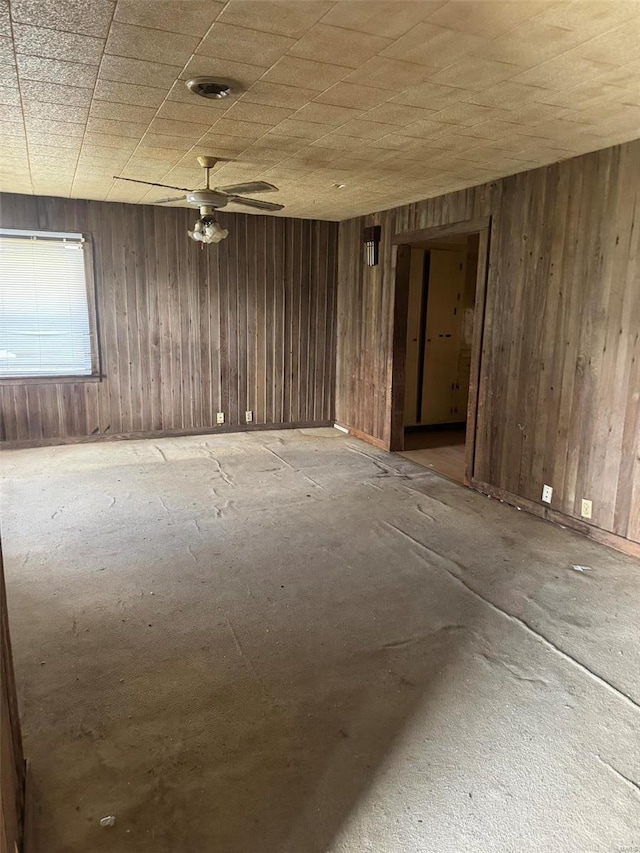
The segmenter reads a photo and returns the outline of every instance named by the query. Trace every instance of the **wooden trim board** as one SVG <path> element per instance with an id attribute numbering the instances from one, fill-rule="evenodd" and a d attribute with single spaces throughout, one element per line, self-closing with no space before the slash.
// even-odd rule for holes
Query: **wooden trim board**
<path id="1" fill-rule="evenodd" d="M 98 434 L 90 436 L 70 436 L 22 441 L 2 442 L 0 446 L 0 452 L 10 450 L 73 444 L 133 440 L 166 438 L 190 436 L 224 434 L 287 429 L 306 429 L 326 427 L 333 427 L 333 420 L 288 423 L 250 424 L 240 426 L 234 425 L 222 425 L 205 429 L 183 429 L 156 431 L 145 431 L 110 434 Z"/>
<path id="2" fill-rule="evenodd" d="M 587 523 L 574 518 L 550 507 L 539 504 L 534 501 L 524 498 L 476 479 L 472 479 L 470 485 L 475 490 L 496 499 L 557 525 L 563 526 L 581 534 L 599 543 L 615 549 L 630 556 L 640 558 L 640 544 L 611 532 L 603 530 Z"/>

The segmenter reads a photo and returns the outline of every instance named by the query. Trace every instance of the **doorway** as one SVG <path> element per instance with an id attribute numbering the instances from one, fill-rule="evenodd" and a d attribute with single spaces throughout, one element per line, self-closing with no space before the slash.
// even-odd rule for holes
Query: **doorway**
<path id="1" fill-rule="evenodd" d="M 488 247 L 488 222 L 472 223 L 397 236 L 398 242 L 396 272 L 396 308 L 398 324 L 394 338 L 394 391 L 395 431 L 392 424 L 393 449 L 410 459 L 460 483 L 470 483 L 473 475 L 477 394 L 482 333 Z"/>

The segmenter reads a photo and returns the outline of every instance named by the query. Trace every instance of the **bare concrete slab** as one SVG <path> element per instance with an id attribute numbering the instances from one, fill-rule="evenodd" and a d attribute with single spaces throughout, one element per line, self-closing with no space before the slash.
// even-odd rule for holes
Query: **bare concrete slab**
<path id="1" fill-rule="evenodd" d="M 3 531 L 16 670 L 35 797 L 33 853 L 419 853 L 614 853 L 640 845 L 638 562 L 450 482 L 400 457 L 387 454 L 333 430 L 306 430 L 66 446 L 3 452 Z M 100 818 L 115 815 L 114 826 L 100 827 Z"/>

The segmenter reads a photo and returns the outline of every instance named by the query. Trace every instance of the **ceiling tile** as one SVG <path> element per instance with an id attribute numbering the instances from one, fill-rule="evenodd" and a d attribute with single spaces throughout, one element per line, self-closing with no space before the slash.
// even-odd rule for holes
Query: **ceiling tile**
<path id="1" fill-rule="evenodd" d="M 154 175 L 159 167 L 164 170 L 170 169 L 182 157 L 184 149 L 157 148 L 145 145 L 140 145 L 135 153 L 127 163 L 123 171 L 125 175 L 139 177 L 146 180 L 150 171 L 154 171 Z"/>
<path id="2" fill-rule="evenodd" d="M 158 134 L 147 132 L 142 138 L 140 142 L 141 147 L 163 148 L 181 151 L 187 151 L 193 144 L 193 139 L 187 137 Z"/>
<path id="3" fill-rule="evenodd" d="M 19 88 L 0 86 L 0 104 L 9 105 L 15 105 L 20 106 L 21 102 Z"/>
<path id="4" fill-rule="evenodd" d="M 76 162 L 79 155 L 79 146 L 74 150 L 63 149 L 59 148 L 53 149 L 46 145 L 30 140 L 29 151 L 29 159 L 34 158 L 55 163 L 62 162 L 60 163 Z"/>
<path id="5" fill-rule="evenodd" d="M 70 122 L 85 125 L 89 111 L 89 106 L 84 106 L 70 105 L 54 103 L 44 103 L 36 101 L 25 101 L 24 106 L 24 111 L 25 117 L 40 119 L 53 119 L 59 121 Z"/>
<path id="6" fill-rule="evenodd" d="M 377 56 L 367 61 L 357 69 L 344 77 L 344 81 L 357 84 L 366 85 L 392 91 L 401 91 L 415 84 L 425 81 L 434 70 L 423 66 L 381 56 Z"/>
<path id="7" fill-rule="evenodd" d="M 291 56 L 285 56 L 264 73 L 261 81 L 273 82 L 293 86 L 300 86 L 319 91 L 323 91 L 340 80 L 352 70 L 348 67 L 298 58 Z"/>
<path id="8" fill-rule="evenodd" d="M 292 137 L 281 134 L 274 130 L 264 135 L 260 141 L 269 146 L 275 147 L 279 150 L 287 152 L 295 152 L 299 150 L 307 144 L 304 139 L 297 137 Z"/>
<path id="9" fill-rule="evenodd" d="M 301 88 L 263 81 L 258 81 L 251 86 L 247 92 L 243 95 L 241 103 L 254 103 L 296 109 L 308 103 L 317 95 L 317 90 Z"/>
<path id="10" fill-rule="evenodd" d="M 426 82 L 409 88 L 391 99 L 393 103 L 405 104 L 428 109 L 440 109 L 467 98 L 468 93 L 460 89 L 430 82 Z"/>
<path id="11" fill-rule="evenodd" d="M 66 33 L 42 27 L 19 24 L 14 24 L 14 38 L 17 53 L 31 54 L 36 56 L 78 62 L 95 65 L 99 65 L 105 43 L 104 39 L 83 35 Z"/>
<path id="12" fill-rule="evenodd" d="M 212 130 L 217 133 L 229 136 L 238 136 L 250 139 L 255 139 L 267 132 L 273 126 L 270 124 L 264 124 L 230 119 L 223 117 L 213 125 Z"/>
<path id="13" fill-rule="evenodd" d="M 325 135 L 318 141 L 311 143 L 311 147 L 321 147 L 348 152 L 352 157 L 360 151 L 367 162 L 371 162 L 371 157 L 370 152 L 364 152 L 363 149 L 362 137 L 340 134 L 336 132 Z M 339 163 L 344 167 L 344 162 L 342 158 Z"/>
<path id="14" fill-rule="evenodd" d="M 2 37 L 0 40 L 0 63 L 12 65 L 15 65 L 14 44 L 10 37 Z"/>
<path id="15" fill-rule="evenodd" d="M 401 132 L 405 135 L 429 141 L 451 133 L 451 124 L 448 124 L 430 119 L 425 119 L 414 123 L 403 128 Z"/>
<path id="16" fill-rule="evenodd" d="M 49 119 L 32 118 L 27 115 L 25 122 L 28 134 L 32 134 L 43 135 L 47 133 L 67 136 L 71 138 L 76 137 L 81 139 L 84 134 L 84 126 L 80 124 Z"/>
<path id="17" fill-rule="evenodd" d="M 238 83 L 240 90 L 247 89 L 254 83 L 261 78 L 265 71 L 266 67 L 223 59 L 197 54 L 191 58 L 180 75 L 181 79 L 185 81 L 195 76 L 217 76 Z M 181 99 L 188 98 L 196 102 L 200 99 L 186 88 L 182 82 Z M 257 53 L 253 58 L 256 62 L 263 58 Z"/>
<path id="18" fill-rule="evenodd" d="M 536 20 L 570 30 L 578 30 L 590 36 L 594 36 L 607 31 L 630 19 L 638 17 L 638 3 L 634 0 L 630 2 L 603 0 L 589 0 L 588 5 L 581 2 L 565 2 L 551 3 L 536 16 Z"/>
<path id="19" fill-rule="evenodd" d="M 239 136 L 225 135 L 221 132 L 214 130 L 202 137 L 197 144 L 199 148 L 208 148 L 212 149 L 212 153 L 216 153 L 221 149 L 228 151 L 240 152 L 254 142 L 256 138 L 246 138 Z"/>
<path id="20" fill-rule="evenodd" d="M 202 181 L 195 155 L 206 154 L 230 158 L 215 175 L 218 183 L 278 175 L 288 215 L 341 217 L 451 190 L 633 138 L 640 127 L 640 61 L 637 57 L 640 5 L 625 0 L 570 3 L 565 0 L 432 2 L 316 0 L 197 2 L 174 0 L 123 0 L 116 11 L 109 47 L 119 53 L 101 53 L 114 5 L 82 0 L 14 0 L 20 79 L 19 90 L 13 45 L 0 0 L 0 104 L 5 101 L 0 188 L 31 192 L 27 143 L 36 191 L 153 204 L 165 191 L 112 181 L 114 173 L 168 182 L 196 185 Z M 238 91 L 226 101 L 207 101 L 186 90 L 186 78 L 209 74 L 236 81 Z M 332 184 L 339 180 L 348 186 L 338 192 Z"/>
<path id="21" fill-rule="evenodd" d="M 99 79 L 96 84 L 94 98 L 99 101 L 103 101 L 156 108 L 160 106 L 166 95 L 165 89 L 108 81 Z"/>
<path id="22" fill-rule="evenodd" d="M 513 78 L 512 81 L 558 91 L 566 88 L 570 88 L 598 76 L 608 70 L 612 66 L 582 58 L 571 51 L 539 65 L 524 72 Z"/>
<path id="23" fill-rule="evenodd" d="M 12 35 L 12 30 L 11 19 L 9 9 L 8 0 L 0 0 L 0 36 L 10 38 Z"/>
<path id="24" fill-rule="evenodd" d="M 421 23 L 381 52 L 382 56 L 420 64 L 435 68 L 444 68 L 451 65 L 462 57 L 485 46 L 489 42 L 484 37 L 443 28 L 427 23 Z"/>
<path id="25" fill-rule="evenodd" d="M 84 88 L 22 79 L 20 85 L 22 96 L 25 101 L 33 100 L 46 103 L 81 106 L 90 106 L 93 93 L 93 88 Z"/>
<path id="26" fill-rule="evenodd" d="M 45 58 L 22 54 L 18 54 L 17 59 L 20 79 L 41 81 L 80 87 L 92 87 L 95 82 L 98 70 L 96 66 L 67 61 Z"/>
<path id="27" fill-rule="evenodd" d="M 360 34 L 356 37 L 349 31 L 343 29 L 322 24 L 317 24 L 308 31 L 290 50 L 290 55 L 309 60 L 320 62 L 327 62 L 355 68 L 391 44 L 391 39 L 376 35 Z"/>
<path id="28" fill-rule="evenodd" d="M 12 121 L 11 119 L 3 119 L 0 123 L 0 137 L 4 142 L 8 137 L 24 136 L 25 130 L 24 122 L 22 120 L 18 121 Z M 8 107 L 7 112 L 12 109 Z"/>
<path id="29" fill-rule="evenodd" d="M 393 125 L 407 125 L 413 122 L 429 118 L 429 117 L 435 110 L 419 107 L 389 102 L 386 102 L 366 112 L 362 117 L 367 120 Z"/>
<path id="30" fill-rule="evenodd" d="M 225 114 L 225 119 L 237 120 L 251 122 L 267 124 L 273 126 L 291 115 L 295 111 L 291 108 L 275 107 L 271 105 L 257 104 L 249 102 L 243 100 L 230 105 L 229 109 Z"/>
<path id="31" fill-rule="evenodd" d="M 148 124 L 154 117 L 156 113 L 156 108 L 105 101 L 95 100 L 91 103 L 90 113 L 90 117 L 119 120 L 131 122 L 140 122 Z"/>
<path id="32" fill-rule="evenodd" d="M 197 140 L 209 130 L 212 125 L 184 121 L 161 118 L 154 118 L 149 126 L 149 132 L 160 134 L 185 137 L 193 140 Z"/>
<path id="33" fill-rule="evenodd" d="M 89 7 L 86 0 L 11 0 L 11 13 L 14 22 L 29 24 L 36 22 L 39 26 L 62 31 L 100 37 L 106 37 L 113 14 L 115 3 L 110 0 L 91 0 Z"/>
<path id="34" fill-rule="evenodd" d="M 637 58 L 640 52 L 640 17 L 584 43 L 574 51 L 575 55 L 598 62 L 614 64 L 623 66 Z"/>
<path id="35" fill-rule="evenodd" d="M 204 2 L 194 2 L 194 0 L 119 0 L 114 17 L 115 21 L 168 31 L 174 33 L 203 37 L 220 12 L 224 7 L 225 3 L 212 0 Z"/>
<path id="36" fill-rule="evenodd" d="M 480 91 L 497 83 L 513 77 L 521 70 L 517 67 L 509 64 L 487 60 L 472 58 L 467 58 L 440 71 L 431 78 L 434 82 L 475 91 Z"/>
<path id="37" fill-rule="evenodd" d="M 469 127 L 493 117 L 496 111 L 495 108 L 468 102 L 459 102 L 432 114 L 431 118 L 433 121 Z"/>
<path id="38" fill-rule="evenodd" d="M 530 19 L 550 5 L 548 0 L 520 2 L 493 0 L 489 3 L 484 0 L 467 0 L 461 2 L 454 0 L 443 5 L 428 17 L 430 23 L 460 31 L 493 38 L 512 30 L 522 22 Z"/>
<path id="39" fill-rule="evenodd" d="M 291 119 L 286 119 L 277 126 L 277 131 L 287 136 L 307 138 L 311 140 L 320 138 L 328 130 L 321 124 Z"/>
<path id="40" fill-rule="evenodd" d="M 139 122 L 133 122 L 110 119 L 98 118 L 92 116 L 88 119 L 87 126 L 87 132 L 109 134 L 124 137 L 130 137 L 136 139 L 140 139 L 144 134 L 148 127 L 148 123 Z"/>
<path id="41" fill-rule="evenodd" d="M 294 39 L 274 34 L 221 23 L 215 23 L 197 48 L 197 54 L 220 58 L 227 58 L 235 61 L 261 65 L 268 67 L 275 62 L 295 43 Z M 260 62 L 255 63 L 258 57 Z"/>
<path id="42" fill-rule="evenodd" d="M 136 147 L 138 140 L 130 137 L 110 134 L 88 132 L 85 134 L 83 146 L 95 145 L 110 148 L 114 148 L 122 150 L 131 151 Z"/>
<path id="43" fill-rule="evenodd" d="M 160 55 L 167 64 L 178 65 L 184 65 L 189 59 L 199 42 L 198 38 L 194 36 L 166 32 L 145 27 L 120 23 L 114 21 L 111 26 L 105 49 L 106 53 L 138 59 L 144 59 L 156 62 Z"/>
<path id="44" fill-rule="evenodd" d="M 231 105 L 225 101 L 198 99 L 193 103 L 185 103 L 166 100 L 158 110 L 157 117 L 176 120 L 210 125 L 227 112 Z"/>
<path id="45" fill-rule="evenodd" d="M 72 149 L 79 150 L 82 142 L 82 137 L 73 137 L 66 135 L 54 135 L 48 131 L 43 133 L 34 130 L 28 132 L 29 146 L 29 150 L 33 149 L 34 144 L 45 146 L 52 149 L 59 148 Z"/>
<path id="46" fill-rule="evenodd" d="M 530 21 L 511 32 L 489 43 L 477 52 L 479 56 L 524 67 L 531 67 L 566 51 L 587 40 L 589 36 L 581 32 L 569 30 L 535 21 Z"/>
<path id="47" fill-rule="evenodd" d="M 220 16 L 221 23 L 234 25 L 296 38 L 300 38 L 333 6 L 333 2 L 317 2 L 317 0 L 306 0 L 302 3 L 297 0 L 277 0 L 273 3 L 268 0 L 237 0 L 228 4 Z"/>
<path id="48" fill-rule="evenodd" d="M 293 117 L 297 120 L 308 122 L 315 122 L 320 124 L 329 126 L 342 124 L 358 117 L 362 114 L 362 110 L 314 102 L 308 104 L 297 111 Z"/>
<path id="49" fill-rule="evenodd" d="M 316 97 L 317 102 L 326 103 L 338 106 L 352 107 L 364 110 L 378 105 L 389 97 L 389 92 L 376 88 L 348 83 L 337 83 Z"/>
<path id="50" fill-rule="evenodd" d="M 104 80 L 137 84 L 166 89 L 171 87 L 182 70 L 183 66 L 176 66 L 154 62 L 140 60 L 127 57 L 105 54 L 102 59 L 99 72 L 99 77 Z"/>
<path id="51" fill-rule="evenodd" d="M 347 0 L 347 2 L 336 3 L 323 19 L 323 23 L 361 32 L 393 38 L 399 37 L 444 5 L 444 0 L 433 0 L 433 2 L 422 2 L 395 0 L 393 2 L 373 0 Z"/>
<path id="52" fill-rule="evenodd" d="M 537 100 L 541 97 L 550 94 L 545 90 L 539 87 L 529 86 L 509 80 L 490 87 L 481 92 L 474 92 L 467 97 L 470 102 L 488 106 L 507 108 L 513 106 L 520 106 Z"/>
<path id="53" fill-rule="evenodd" d="M 374 139 L 387 135 L 390 131 L 389 125 L 362 119 L 356 119 L 345 124 L 334 131 L 337 135 L 345 135 L 355 137 L 362 139 Z"/>
<path id="54" fill-rule="evenodd" d="M 17 72 L 15 64 L 0 63 L 0 85 L 12 88 L 18 88 L 18 81 Z"/>

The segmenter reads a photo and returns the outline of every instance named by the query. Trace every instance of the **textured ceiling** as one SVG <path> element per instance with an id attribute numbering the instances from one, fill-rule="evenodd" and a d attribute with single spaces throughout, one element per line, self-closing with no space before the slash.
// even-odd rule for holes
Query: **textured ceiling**
<path id="1" fill-rule="evenodd" d="M 114 174 L 184 186 L 202 185 L 195 155 L 205 153 L 234 160 L 217 168 L 215 184 L 260 178 L 279 185 L 281 192 L 266 198 L 286 204 L 283 215 L 341 219 L 453 190 L 640 137 L 640 1 L 556 2 L 552 0 L 416 0 L 391 2 L 302 0 L 297 2 L 174 0 L 12 0 L 0 14 L 2 133 L 2 190 L 13 192 L 149 203 L 168 193 L 112 180 Z M 240 96 L 226 101 L 205 101 L 186 90 L 184 79 L 208 73 L 238 81 Z"/>

